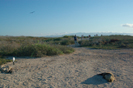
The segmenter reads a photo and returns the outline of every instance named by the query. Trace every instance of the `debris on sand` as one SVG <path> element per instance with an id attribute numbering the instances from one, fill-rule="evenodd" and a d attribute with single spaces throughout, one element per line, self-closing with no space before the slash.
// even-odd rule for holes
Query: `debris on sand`
<path id="1" fill-rule="evenodd" d="M 105 73 L 102 73 L 97 75 L 102 75 L 104 79 L 105 79 L 109 82 L 112 82 L 116 80 L 113 74 L 109 72 Z"/>
<path id="2" fill-rule="evenodd" d="M 12 73 L 12 69 L 13 71 L 12 67 L 3 65 L 0 66 L 0 71 L 3 73 Z"/>

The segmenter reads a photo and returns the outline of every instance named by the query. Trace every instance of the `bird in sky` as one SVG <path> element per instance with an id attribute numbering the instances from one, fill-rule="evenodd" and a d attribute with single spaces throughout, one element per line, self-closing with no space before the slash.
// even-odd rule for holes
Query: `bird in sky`
<path id="1" fill-rule="evenodd" d="M 32 12 L 29 13 L 32 14 L 36 11 L 32 11 Z"/>

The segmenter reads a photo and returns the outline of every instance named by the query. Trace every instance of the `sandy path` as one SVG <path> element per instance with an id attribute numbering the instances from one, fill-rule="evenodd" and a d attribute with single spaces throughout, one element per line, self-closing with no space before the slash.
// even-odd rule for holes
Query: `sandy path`
<path id="1" fill-rule="evenodd" d="M 14 69 L 14 73 L 12 74 L 8 74 L 0 73 L 0 88 L 103 88 L 132 88 L 133 86 L 133 49 L 112 50 L 100 50 L 84 48 L 75 48 L 75 52 L 71 54 L 58 56 L 47 57 L 32 59 L 18 59 L 14 66 L 13 67 L 12 63 L 8 63 L 7 65 L 11 65 Z M 117 80 L 113 83 L 109 83 L 100 76 L 95 75 L 103 72 L 113 72 Z"/>

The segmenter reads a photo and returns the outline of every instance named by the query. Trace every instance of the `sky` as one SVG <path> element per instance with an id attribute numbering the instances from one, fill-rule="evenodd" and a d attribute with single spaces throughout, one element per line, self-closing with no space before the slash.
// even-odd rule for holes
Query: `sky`
<path id="1" fill-rule="evenodd" d="M 7 36 L 5 35 L 14 36 L 42 36 L 59 34 L 72 33 L 83 32 L 87 33 L 94 32 L 108 32 L 129 33 L 133 33 L 133 0 L 0 0 L 0 36 Z"/>

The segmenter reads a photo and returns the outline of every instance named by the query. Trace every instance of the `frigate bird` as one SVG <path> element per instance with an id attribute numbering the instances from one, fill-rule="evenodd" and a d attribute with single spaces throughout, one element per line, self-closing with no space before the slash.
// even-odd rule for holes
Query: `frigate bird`
<path id="1" fill-rule="evenodd" d="M 31 11 L 33 12 L 29 12 L 32 14 L 36 11 Z"/>

